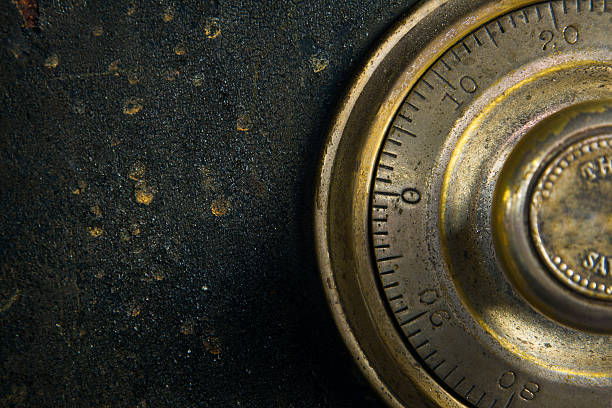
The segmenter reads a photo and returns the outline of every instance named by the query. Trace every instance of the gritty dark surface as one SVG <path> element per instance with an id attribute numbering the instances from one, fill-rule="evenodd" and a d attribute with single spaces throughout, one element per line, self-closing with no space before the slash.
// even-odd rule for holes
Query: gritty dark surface
<path id="1" fill-rule="evenodd" d="M 382 405 L 359 375 L 337 333 L 325 303 L 313 252 L 310 204 L 316 166 L 332 111 L 372 46 L 413 2 L 384 0 L 360 1 L 145 1 L 39 0 L 36 26 L 30 28 L 14 2 L 5 0 L 0 7 L 0 407 L 378 407 Z"/>

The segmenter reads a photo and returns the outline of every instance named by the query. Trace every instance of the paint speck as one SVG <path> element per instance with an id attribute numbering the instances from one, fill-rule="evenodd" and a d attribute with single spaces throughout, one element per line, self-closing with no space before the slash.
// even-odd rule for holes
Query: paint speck
<path id="1" fill-rule="evenodd" d="M 145 174 L 146 168 L 145 164 L 139 161 L 136 161 L 131 167 L 128 176 L 131 180 L 137 181 L 142 180 Z"/>
<path id="2" fill-rule="evenodd" d="M 204 74 L 200 73 L 191 77 L 191 82 L 193 86 L 198 87 L 202 86 L 204 83 L 205 78 Z"/>
<path id="3" fill-rule="evenodd" d="M 137 189 L 135 192 L 135 198 L 138 203 L 145 205 L 150 205 L 154 197 L 154 194 L 151 189 L 145 188 L 141 188 L 143 189 Z"/>
<path id="4" fill-rule="evenodd" d="M 37 0 L 13 0 L 13 3 L 17 8 L 22 16 L 26 28 L 36 28 L 38 24 L 39 12 L 38 4 Z"/>
<path id="5" fill-rule="evenodd" d="M 315 54 L 311 56 L 311 66 L 314 72 L 318 73 L 324 70 L 328 67 L 329 63 L 329 60 L 321 54 L 319 53 L 320 54 Z"/>
<path id="6" fill-rule="evenodd" d="M 119 75 L 120 65 L 120 60 L 115 60 L 109 64 L 108 69 L 109 72 L 114 73 L 115 77 Z"/>
<path id="7" fill-rule="evenodd" d="M 97 205 L 95 205 L 90 207 L 90 212 L 96 217 L 102 217 L 102 213 L 101 208 Z"/>
<path id="8" fill-rule="evenodd" d="M 136 317 L 140 315 L 142 311 L 142 307 L 141 305 L 137 305 L 133 307 L 130 313 L 130 314 L 132 317 Z"/>
<path id="9" fill-rule="evenodd" d="M 127 77 L 128 81 L 131 85 L 134 85 L 140 82 L 140 73 L 136 70 L 132 70 L 128 73 Z"/>
<path id="10" fill-rule="evenodd" d="M 89 234 L 94 238 L 98 238 L 99 237 L 103 234 L 103 230 L 101 227 L 95 226 L 93 227 L 88 227 Z"/>
<path id="11" fill-rule="evenodd" d="M 204 30 L 206 37 L 210 39 L 214 39 L 218 37 L 221 33 L 221 29 L 219 19 L 214 17 L 212 17 L 207 19 L 204 25 Z"/>
<path id="12" fill-rule="evenodd" d="M 77 195 L 81 194 L 85 192 L 87 187 L 87 183 L 85 181 L 81 180 L 79 180 L 77 184 L 78 187 L 72 190 L 72 194 Z"/>
<path id="13" fill-rule="evenodd" d="M 141 98 L 129 98 L 124 102 L 123 109 L 123 113 L 129 115 L 133 115 L 139 112 L 142 108 L 143 99 Z"/>
<path id="14" fill-rule="evenodd" d="M 230 206 L 230 204 L 228 200 L 224 198 L 219 198 L 212 201 L 211 206 L 211 211 L 214 215 L 218 217 L 226 215 L 229 210 Z"/>
<path id="15" fill-rule="evenodd" d="M 210 336 L 203 339 L 203 343 L 205 347 L 208 352 L 214 355 L 219 355 L 221 352 L 221 342 L 219 338 L 217 337 Z"/>
<path id="16" fill-rule="evenodd" d="M 140 235 L 141 231 L 140 225 L 136 223 L 134 223 L 130 225 L 130 232 L 133 236 L 137 236 Z"/>
<path id="17" fill-rule="evenodd" d="M 184 323 L 183 323 L 180 330 L 181 334 L 186 335 L 193 335 L 194 333 L 194 322 L 192 321 L 188 321 Z"/>
<path id="18" fill-rule="evenodd" d="M 238 116 L 236 126 L 237 130 L 246 132 L 247 131 L 252 127 L 252 122 L 248 114 L 245 113 Z"/>
<path id="19" fill-rule="evenodd" d="M 207 291 L 209 290 L 208 286 L 205 286 L 205 285 L 201 287 L 202 291 Z"/>
<path id="20" fill-rule="evenodd" d="M 135 3 L 134 2 L 130 2 L 127 8 L 127 14 L 128 16 L 132 16 L 136 11 L 137 7 Z"/>
<path id="21" fill-rule="evenodd" d="M 176 55 L 182 56 L 186 54 L 186 49 L 184 45 L 182 44 L 180 44 L 174 47 L 174 51 Z"/>
<path id="22" fill-rule="evenodd" d="M 177 69 L 173 68 L 174 69 L 169 69 L 164 72 L 165 76 L 168 81 L 172 82 L 176 80 L 180 73 L 181 72 Z"/>
<path id="23" fill-rule="evenodd" d="M 100 25 L 96 25 L 92 30 L 92 32 L 93 36 L 98 37 L 102 36 L 104 33 L 103 27 Z"/>
<path id="24" fill-rule="evenodd" d="M 153 278 L 157 281 L 161 281 L 165 279 L 165 275 L 162 271 L 156 270 L 157 271 L 153 271 L 152 274 Z"/>
<path id="25" fill-rule="evenodd" d="M 175 15 L 175 11 L 174 7 L 170 7 L 167 7 L 163 15 L 163 21 L 167 23 L 173 20 Z"/>
<path id="26" fill-rule="evenodd" d="M 55 53 L 54 53 L 47 57 L 47 58 L 44 63 L 44 66 L 47 68 L 51 69 L 56 68 L 59 64 L 59 58 L 57 54 Z"/>

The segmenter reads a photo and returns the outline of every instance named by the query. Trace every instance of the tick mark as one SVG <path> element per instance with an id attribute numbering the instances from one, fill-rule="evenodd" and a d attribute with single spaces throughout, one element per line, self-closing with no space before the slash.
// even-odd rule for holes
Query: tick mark
<path id="1" fill-rule="evenodd" d="M 417 137 L 416 134 L 413 133 L 409 131 L 394 124 L 393 127 L 396 130 L 405 135 L 412 137 Z"/>
<path id="2" fill-rule="evenodd" d="M 394 313 L 397 314 L 405 311 L 408 310 L 408 306 L 404 306 L 396 310 L 394 310 Z"/>
<path id="3" fill-rule="evenodd" d="M 475 404 L 475 405 L 477 408 L 482 401 L 486 394 L 486 392 L 483 392 L 476 403 Z"/>
<path id="4" fill-rule="evenodd" d="M 496 20 L 496 22 L 500 31 L 501 34 L 505 33 L 505 31 L 502 25 L 500 20 L 498 20 L 500 19 Z"/>
<path id="5" fill-rule="evenodd" d="M 466 392 L 465 397 L 467 400 L 468 398 L 470 393 L 475 389 L 475 385 L 474 385 Z"/>
<path id="6" fill-rule="evenodd" d="M 395 270 L 389 270 L 387 271 L 381 272 L 380 275 L 382 276 L 391 274 L 395 273 Z"/>
<path id="7" fill-rule="evenodd" d="M 387 289 L 392 288 L 399 286 L 399 282 L 393 282 L 383 286 L 383 289 Z"/>
<path id="8" fill-rule="evenodd" d="M 393 301 L 403 298 L 403 295 L 401 294 L 399 294 L 395 296 L 388 299 L 389 301 Z"/>
<path id="9" fill-rule="evenodd" d="M 426 310 L 422 312 L 418 313 L 400 324 L 402 326 L 413 322 L 417 320 L 421 317 L 426 314 Z M 420 330 L 419 331 L 420 333 Z"/>
<path id="10" fill-rule="evenodd" d="M 415 90 L 413 90 L 413 93 L 423 100 L 426 100 L 426 97 L 417 91 Z"/>
<path id="11" fill-rule="evenodd" d="M 526 11 L 524 8 L 522 11 L 522 15 L 526 25 L 527 23 L 528 25 L 529 21 L 528 16 Z"/>
<path id="12" fill-rule="evenodd" d="M 403 257 L 402 255 L 398 255 L 396 256 L 391 256 L 378 259 L 377 258 L 377 262 L 383 262 L 398 259 Z M 394 286 L 396 286 L 400 283 L 395 282 L 396 285 Z M 386 285 L 385 288 L 387 287 Z"/>
<path id="13" fill-rule="evenodd" d="M 498 45 L 488 27 L 488 26 L 485 25 L 484 27 L 485 31 L 493 44 L 496 47 L 498 47 Z"/>
<path id="14" fill-rule="evenodd" d="M 470 49 L 465 43 L 465 42 L 462 41 L 461 43 L 465 50 L 468 54 L 471 54 L 471 50 Z"/>
<path id="15" fill-rule="evenodd" d="M 566 0 L 562 0 L 562 8 L 563 14 L 567 14 L 567 11 Z M 579 11 L 580 6 L 579 5 L 579 0 L 576 0 L 577 11 Z"/>
<path id="16" fill-rule="evenodd" d="M 419 111 L 419 108 L 411 103 L 410 102 L 406 102 L 404 103 L 415 111 Z"/>
<path id="17" fill-rule="evenodd" d="M 458 367 L 456 364 L 442 379 L 445 380 L 455 371 Z"/>
<path id="18" fill-rule="evenodd" d="M 439 362 L 436 366 L 432 367 L 433 372 L 434 371 L 445 363 L 445 360 L 443 360 Z"/>
<path id="19" fill-rule="evenodd" d="M 390 192 L 379 191 L 375 191 L 374 194 L 383 195 L 381 196 L 395 197 L 399 197 L 399 195 L 398 193 Z"/>
<path id="20" fill-rule="evenodd" d="M 430 358 L 437 353 L 437 350 L 435 350 L 433 351 L 427 355 L 428 356 L 423 357 L 423 361 L 427 361 Z"/>
<path id="21" fill-rule="evenodd" d="M 558 28 L 557 21 L 552 2 L 550 2 L 548 3 L 552 21 L 554 29 L 558 31 Z"/>
<path id="22" fill-rule="evenodd" d="M 383 151 L 382 150 L 382 154 L 385 155 L 386 155 L 393 158 L 397 158 L 397 154 L 391 152 Z"/>
<path id="23" fill-rule="evenodd" d="M 429 340 L 424 340 L 423 342 L 416 346 L 415 345 L 415 350 L 417 350 L 422 347 L 428 344 L 429 344 Z"/>
<path id="24" fill-rule="evenodd" d="M 387 209 L 388 207 L 387 205 L 381 204 L 375 204 L 374 203 L 373 208 L 378 209 Z"/>
<path id="25" fill-rule="evenodd" d="M 407 116 L 406 116 L 401 113 L 399 113 L 398 116 L 399 117 L 409 122 L 410 124 L 412 121 L 412 119 Z"/>
<path id="26" fill-rule="evenodd" d="M 514 19 L 511 13 L 509 16 L 509 19 L 513 28 L 516 28 L 516 24 Z"/>
<path id="27" fill-rule="evenodd" d="M 455 384 L 456 385 L 452 388 L 455 389 L 465 380 L 465 377 L 463 377 Z"/>
<path id="28" fill-rule="evenodd" d="M 402 143 L 396 140 L 391 138 L 387 138 L 387 141 L 393 144 L 398 146 L 402 146 Z"/>
<path id="29" fill-rule="evenodd" d="M 385 236 L 388 235 L 388 231 L 375 231 L 377 232 L 373 232 L 373 235 L 381 236 Z M 393 270 L 392 272 L 394 272 Z"/>
<path id="30" fill-rule="evenodd" d="M 409 338 L 416 336 L 417 334 L 421 333 L 421 330 L 419 329 L 417 329 L 412 332 L 411 332 L 406 336 Z"/>
<path id="31" fill-rule="evenodd" d="M 394 168 L 391 166 L 383 164 L 379 164 L 379 166 L 378 167 L 386 170 L 393 171 L 394 171 Z"/>
<path id="32" fill-rule="evenodd" d="M 482 46 L 482 43 L 477 36 L 476 33 L 472 33 L 473 38 L 475 39 L 476 43 L 478 46 Z"/>
<path id="33" fill-rule="evenodd" d="M 373 222 L 384 223 L 388 222 L 388 219 L 386 218 L 377 218 L 372 220 Z"/>
<path id="34" fill-rule="evenodd" d="M 455 90 L 456 90 L 456 87 L 455 87 L 447 80 L 435 70 L 434 69 L 430 70 L 442 81 L 448 86 L 452 89 Z"/>
<path id="35" fill-rule="evenodd" d="M 389 184 L 392 184 L 391 180 L 382 178 L 376 178 L 376 181 Z"/>
<path id="36" fill-rule="evenodd" d="M 420 80 L 428 87 L 432 90 L 435 88 L 427 81 L 424 78 Z"/>
<path id="37" fill-rule="evenodd" d="M 461 62 L 461 60 L 459 56 L 457 54 L 454 49 L 451 49 L 450 51 L 451 53 L 455 58 L 458 62 Z"/>
<path id="38" fill-rule="evenodd" d="M 504 408 L 509 408 L 512 403 L 513 400 L 515 396 L 515 394 L 513 393 L 508 400 Z"/>
<path id="39" fill-rule="evenodd" d="M 541 13 L 538 6 L 536 5 L 535 7 L 536 13 L 538 20 L 538 22 L 541 21 L 542 17 Z"/>
<path id="40" fill-rule="evenodd" d="M 447 70 L 447 71 L 451 71 L 453 69 L 442 59 L 444 58 L 440 58 L 440 62 L 442 63 Z"/>

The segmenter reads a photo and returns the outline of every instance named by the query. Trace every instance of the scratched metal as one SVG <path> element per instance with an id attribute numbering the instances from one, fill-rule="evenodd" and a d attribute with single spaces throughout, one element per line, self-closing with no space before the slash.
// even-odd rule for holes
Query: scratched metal
<path id="1" fill-rule="evenodd" d="M 37 17 L 22 14 L 12 0 L 5 0 L 0 7 L 0 405 L 6 407 L 88 406 L 93 407 L 375 407 L 381 404 L 359 376 L 334 329 L 321 289 L 311 242 L 311 187 L 322 141 L 333 106 L 376 39 L 413 3 L 392 0 L 280 2 L 276 1 L 112 1 L 70 0 L 38 1 Z"/>

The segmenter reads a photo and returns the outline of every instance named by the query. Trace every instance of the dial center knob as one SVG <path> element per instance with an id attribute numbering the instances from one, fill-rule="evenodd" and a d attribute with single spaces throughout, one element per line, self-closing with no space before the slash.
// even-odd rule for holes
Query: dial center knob
<path id="1" fill-rule="evenodd" d="M 568 146 L 550 160 L 539 176 L 531 193 L 529 210 L 530 234 L 535 247 L 543 262 L 554 277 L 571 289 L 587 296 L 612 301 L 612 135 L 603 135 L 576 141 Z"/>

